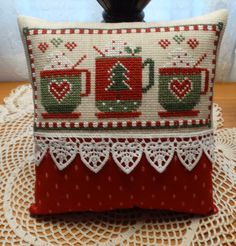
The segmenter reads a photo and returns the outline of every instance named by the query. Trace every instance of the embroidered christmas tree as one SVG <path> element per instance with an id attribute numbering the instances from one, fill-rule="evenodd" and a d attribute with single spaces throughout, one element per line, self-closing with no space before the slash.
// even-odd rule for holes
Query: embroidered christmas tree
<path id="1" fill-rule="evenodd" d="M 118 61 L 111 69 L 109 72 L 110 74 L 109 80 L 111 80 L 111 82 L 106 89 L 108 91 L 113 91 L 128 90 L 132 90 L 132 88 L 125 82 L 130 79 L 128 78 L 127 73 L 129 72 L 127 68 L 120 62 Z"/>

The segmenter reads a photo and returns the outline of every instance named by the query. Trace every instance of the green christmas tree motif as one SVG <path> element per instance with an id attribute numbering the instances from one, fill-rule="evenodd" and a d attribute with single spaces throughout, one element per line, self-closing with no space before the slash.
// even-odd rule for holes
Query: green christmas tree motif
<path id="1" fill-rule="evenodd" d="M 125 82 L 130 79 L 125 75 L 129 72 L 127 68 L 120 62 L 118 61 L 111 69 L 109 72 L 110 74 L 109 80 L 111 80 L 111 82 L 106 89 L 108 91 L 113 91 L 128 90 L 132 90 L 132 88 Z"/>

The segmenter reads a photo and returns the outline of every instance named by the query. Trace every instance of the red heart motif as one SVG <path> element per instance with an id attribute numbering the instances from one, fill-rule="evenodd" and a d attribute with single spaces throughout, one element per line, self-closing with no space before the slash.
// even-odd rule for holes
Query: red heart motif
<path id="1" fill-rule="evenodd" d="M 188 78 L 184 78 L 184 80 L 180 81 L 179 79 L 175 78 L 171 80 L 169 88 L 174 96 L 176 96 L 181 102 L 187 94 L 192 90 L 192 81 Z"/>
<path id="2" fill-rule="evenodd" d="M 51 93 L 59 103 L 60 103 L 71 90 L 71 84 L 65 79 L 61 82 L 59 82 L 55 80 L 52 80 L 51 84 L 50 82 L 50 88 L 49 88 Z"/>

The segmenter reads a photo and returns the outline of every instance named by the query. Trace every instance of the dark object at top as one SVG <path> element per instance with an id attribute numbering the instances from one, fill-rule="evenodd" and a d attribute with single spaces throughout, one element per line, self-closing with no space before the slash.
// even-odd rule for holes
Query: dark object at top
<path id="1" fill-rule="evenodd" d="M 144 14 L 143 10 L 146 6 L 151 0 L 97 0 L 99 3 L 104 9 L 103 13 L 103 17 L 105 22 L 136 22 L 134 21 L 140 22 L 144 21 Z"/>

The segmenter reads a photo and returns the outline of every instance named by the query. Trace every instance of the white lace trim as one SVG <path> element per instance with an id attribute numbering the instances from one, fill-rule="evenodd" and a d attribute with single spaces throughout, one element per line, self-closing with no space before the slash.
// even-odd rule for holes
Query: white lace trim
<path id="1" fill-rule="evenodd" d="M 113 138 L 109 137 L 105 138 L 63 137 L 43 137 L 42 134 L 35 135 L 35 151 L 36 165 L 39 165 L 48 150 L 59 170 L 62 170 L 68 166 L 75 158 L 78 153 L 82 161 L 90 170 L 96 173 L 100 171 L 107 162 L 111 154 L 114 161 L 121 170 L 127 174 L 129 174 L 139 163 L 144 153 L 150 165 L 156 169 L 160 173 L 164 172 L 172 160 L 175 154 L 186 169 L 190 171 L 197 165 L 203 153 L 205 153 L 209 160 L 213 161 L 214 149 L 214 143 L 213 130 L 189 135 L 161 137 L 124 138 Z"/>

